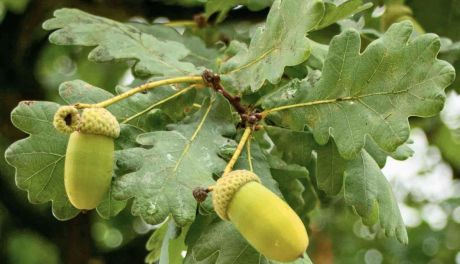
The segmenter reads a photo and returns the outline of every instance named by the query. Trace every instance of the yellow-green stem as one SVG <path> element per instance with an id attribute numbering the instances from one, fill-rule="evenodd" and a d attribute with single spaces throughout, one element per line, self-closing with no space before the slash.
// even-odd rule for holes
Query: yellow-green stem
<path id="1" fill-rule="evenodd" d="M 233 155 L 227 165 L 224 170 L 223 175 L 224 176 L 231 171 L 232 171 L 234 165 L 238 159 L 246 142 L 247 142 L 251 134 L 252 130 L 250 126 L 246 126 L 245 130 Z"/>
<path id="2" fill-rule="evenodd" d="M 247 153 L 249 168 L 252 173 L 253 171 L 252 159 L 251 152 L 251 141 L 250 138 L 247 142 L 246 149 L 247 147 Z"/>
<path id="3" fill-rule="evenodd" d="M 191 85 L 187 87 L 170 96 L 159 101 L 150 106 L 142 111 L 135 114 L 127 118 L 123 121 L 121 123 L 125 124 L 134 119 L 148 112 L 158 106 L 166 102 L 179 96 L 184 93 L 185 93 L 194 88 L 195 88 L 195 85 Z"/>
<path id="4" fill-rule="evenodd" d="M 182 76 L 180 77 L 175 77 L 167 79 L 156 81 L 146 83 L 136 87 L 123 93 L 113 97 L 107 100 L 94 104 L 76 104 L 75 107 L 79 109 L 84 108 L 103 108 L 118 102 L 131 96 L 137 93 L 149 90 L 158 87 L 171 84 L 180 83 L 197 83 L 195 84 L 203 83 L 202 76 Z"/>
<path id="5" fill-rule="evenodd" d="M 178 21 L 173 21 L 165 23 L 161 23 L 161 25 L 163 25 L 171 27 L 197 27 L 197 23 L 195 21 L 191 20 L 176 20 Z"/>

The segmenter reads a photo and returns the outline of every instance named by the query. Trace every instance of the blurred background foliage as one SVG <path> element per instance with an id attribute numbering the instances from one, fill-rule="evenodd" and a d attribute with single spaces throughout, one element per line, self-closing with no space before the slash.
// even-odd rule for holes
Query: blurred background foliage
<path id="1" fill-rule="evenodd" d="M 403 246 L 393 240 L 378 237 L 367 228 L 341 200 L 325 201 L 311 216 L 311 245 L 308 251 L 314 263 L 364 263 L 368 264 L 391 263 L 460 263 L 460 94 L 459 77 L 448 90 L 448 99 L 441 115 L 430 119 L 411 119 L 414 156 L 405 162 L 389 160 L 383 170 L 393 187 L 409 232 L 409 246 Z M 20 100 L 58 100 L 57 87 L 63 81 L 80 79 L 113 92 L 115 85 L 132 81 L 127 63 L 97 64 L 87 61 L 88 48 L 55 46 L 47 42 L 47 32 L 41 29 L 41 23 L 52 15 L 53 10 L 63 7 L 75 7 L 91 13 L 122 21 L 148 21 L 192 19 L 193 15 L 201 13 L 206 0 L 32 0 L 0 0 L 0 153 L 12 142 L 26 136 L 12 126 L 8 115 Z M 13 169 L 0 158 L 0 263 L 28 264 L 37 263 L 80 263 L 91 258 L 90 263 L 143 263 L 147 252 L 145 244 L 155 227 L 145 224 L 139 217 L 133 217 L 127 208 L 115 219 L 105 220 L 92 213 L 82 214 L 70 221 L 60 222 L 51 215 L 49 204 L 35 205 L 28 202 L 26 193 L 15 187 Z M 409 19 L 416 23 L 418 32 L 433 32 L 443 37 L 440 58 L 450 61 L 460 73 L 460 2 L 456 0 L 390 0 L 386 1 L 372 1 L 375 7 L 315 33 L 309 37 L 325 44 L 344 28 L 353 27 L 361 33 L 364 47 L 377 37 L 393 22 L 403 19 Z M 188 30 L 211 43 L 221 40 L 221 46 L 233 39 L 248 42 L 253 31 L 266 18 L 267 8 L 253 13 L 242 6 L 229 12 L 227 19 L 218 28 L 211 26 L 200 29 Z M 395 16 L 388 11 L 396 5 L 404 5 L 403 12 Z"/>

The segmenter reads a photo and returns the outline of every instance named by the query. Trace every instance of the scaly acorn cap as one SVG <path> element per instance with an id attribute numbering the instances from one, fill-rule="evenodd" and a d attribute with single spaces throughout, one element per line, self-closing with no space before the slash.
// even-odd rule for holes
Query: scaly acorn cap
<path id="1" fill-rule="evenodd" d="M 104 108 L 87 108 L 83 110 L 80 122 L 78 126 L 77 130 L 82 133 L 89 134 L 102 135 L 114 138 L 118 137 L 120 133 L 120 127 L 118 122 L 114 116 L 110 112 Z"/>
<path id="2" fill-rule="evenodd" d="M 252 172 L 245 170 L 236 170 L 224 175 L 219 179 L 217 181 L 213 189 L 213 205 L 215 210 L 219 217 L 225 220 L 229 220 L 227 213 L 227 209 L 235 193 L 244 185 L 249 182 L 254 181 L 261 183 L 258 176 Z"/>
<path id="3" fill-rule="evenodd" d="M 70 133 L 77 131 L 87 134 L 101 135 L 114 138 L 118 138 L 120 131 L 120 127 L 118 122 L 114 116 L 109 111 L 104 108 L 87 108 L 82 111 L 81 117 L 78 111 L 74 106 L 61 106 L 54 115 L 53 124 L 57 130 L 63 133 Z"/>
<path id="4" fill-rule="evenodd" d="M 71 133 L 77 130 L 78 126 L 80 122 L 80 116 L 78 110 L 73 106 L 61 106 L 57 111 L 54 116 L 53 123 L 54 126 L 59 132 L 64 133 Z"/>

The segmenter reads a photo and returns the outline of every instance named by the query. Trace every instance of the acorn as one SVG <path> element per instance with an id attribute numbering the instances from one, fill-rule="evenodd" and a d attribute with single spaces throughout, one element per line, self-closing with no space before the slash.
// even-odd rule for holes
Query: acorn
<path id="1" fill-rule="evenodd" d="M 57 130 L 64 133 L 71 133 L 68 143 L 66 153 L 64 171 L 64 184 L 67 195 L 72 205 L 77 208 L 83 210 L 88 210 L 93 209 L 99 205 L 109 189 L 112 177 L 114 158 L 114 139 L 118 137 L 120 132 L 120 127 L 115 117 L 107 110 L 103 108 L 88 108 L 84 109 L 80 117 L 78 110 L 72 106 L 61 106 L 55 114 L 53 123 Z"/>
<path id="2" fill-rule="evenodd" d="M 221 219 L 231 221 L 242 235 L 255 249 L 268 258 L 273 260 L 286 262 L 295 260 L 303 256 L 309 243 L 307 232 L 301 220 L 295 212 L 291 209 L 287 203 L 261 184 L 257 175 L 252 172 L 245 170 L 236 170 L 224 175 L 219 179 L 213 189 L 213 205 L 216 212 Z"/>

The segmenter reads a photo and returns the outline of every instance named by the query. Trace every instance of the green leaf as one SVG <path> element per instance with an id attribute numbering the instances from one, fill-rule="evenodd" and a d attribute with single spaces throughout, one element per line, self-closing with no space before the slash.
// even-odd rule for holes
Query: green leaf
<path id="1" fill-rule="evenodd" d="M 336 195 L 341 191 L 343 184 L 343 174 L 350 162 L 341 157 L 334 142 L 330 141 L 326 145 L 314 147 L 318 157 L 317 166 L 317 179 L 318 187 L 329 195 Z M 365 150 L 374 160 L 378 164 L 380 168 L 384 167 L 387 157 L 390 156 L 399 160 L 404 160 L 412 156 L 413 152 L 406 144 L 399 146 L 395 152 L 391 153 L 385 152 L 376 145 L 376 143 L 368 139 L 366 141 Z"/>
<path id="2" fill-rule="evenodd" d="M 442 38 L 441 39 L 441 43 L 440 58 L 447 61 L 453 65 L 457 73 L 460 72 L 460 41 L 454 42 L 453 43 L 450 39 Z M 460 78 L 458 75 L 454 83 L 450 86 L 458 92 L 456 93 L 460 92 Z"/>
<path id="3" fill-rule="evenodd" d="M 126 99 L 119 103 L 120 107 L 123 107 L 124 111 L 122 115 L 117 115 L 121 117 L 120 122 L 126 123 L 136 127 L 146 132 L 153 130 L 156 128 L 161 120 L 155 120 L 159 118 L 166 118 L 161 116 L 162 114 L 167 116 L 167 119 L 162 121 L 167 123 L 173 121 L 178 121 L 182 119 L 192 107 L 196 94 L 196 90 L 190 87 L 169 85 L 167 86 L 158 87 L 145 93 L 138 93 Z M 122 93 L 132 89 L 131 87 L 119 86 L 117 88 L 117 93 Z M 183 93 L 178 96 L 174 98 L 172 98 L 178 93 Z M 155 111 L 161 108 L 161 114 Z M 170 100 L 164 102 L 162 101 L 171 98 Z"/>
<path id="4" fill-rule="evenodd" d="M 239 5 L 247 6 L 249 10 L 254 11 L 260 10 L 264 8 L 268 7 L 272 4 L 273 0 L 229 0 L 225 1 L 217 0 L 208 0 L 205 7 L 205 14 L 207 18 L 208 18 L 215 13 L 219 13 L 216 20 L 216 23 L 219 23 L 223 21 L 227 15 L 228 12 L 233 8 Z"/>
<path id="5" fill-rule="evenodd" d="M 308 225 L 308 213 L 316 207 L 317 201 L 317 196 L 310 178 L 308 170 L 304 167 L 296 164 L 288 164 L 276 156 L 270 156 L 271 172 L 273 176 L 279 184 L 279 187 L 287 203 L 295 210 L 306 226 Z"/>
<path id="6" fill-rule="evenodd" d="M 318 188 L 326 192 L 326 194 L 333 196 L 338 194 L 341 190 L 343 185 L 343 175 L 346 168 L 347 161 L 342 158 L 339 154 L 336 146 L 332 140 L 325 145 L 321 146 L 316 149 L 317 155 L 316 175 Z"/>
<path id="7" fill-rule="evenodd" d="M 338 4 L 326 1 L 324 2 L 325 8 L 324 16 L 315 29 L 320 29 L 328 26 L 340 20 L 341 20 L 372 7 L 372 3 L 368 3 L 362 4 L 362 0 L 351 0 L 347 1 L 335 1 L 340 3 Z"/>
<path id="8" fill-rule="evenodd" d="M 312 161 L 312 152 L 316 146 L 313 138 L 310 133 L 306 132 L 296 131 L 270 126 L 265 126 L 265 130 L 272 141 L 274 145 L 270 158 L 271 170 L 274 177 L 280 185 L 280 189 L 289 205 L 293 208 L 306 224 L 308 220 L 308 213 L 316 207 L 317 201 L 317 196 L 315 191 L 306 166 Z"/>
<path id="9" fill-rule="evenodd" d="M 375 160 L 363 149 L 360 154 L 354 160 L 346 160 L 341 157 L 333 140 L 322 146 L 314 143 L 313 135 L 306 131 L 294 131 L 286 129 L 271 127 L 267 127 L 266 129 L 277 149 L 285 151 L 280 152 L 285 159 L 292 161 L 294 157 L 310 157 L 301 159 L 311 161 L 311 151 L 315 151 L 317 155 L 316 168 L 314 174 L 319 189 L 331 196 L 338 195 L 344 185 L 343 192 L 346 203 L 354 208 L 366 224 L 370 226 L 377 224 L 385 231 L 387 236 L 396 236 L 402 243 L 407 243 L 407 235 L 404 224 L 402 221 L 397 203 L 389 185 Z M 279 181 L 281 190 L 288 193 L 286 199 L 298 207 L 301 203 L 297 183 L 292 182 L 292 177 L 302 180 L 298 169 L 278 161 L 277 164 L 272 163 L 274 177 Z M 303 192 L 303 200 L 306 206 L 300 215 L 304 215 L 315 206 L 316 198 L 312 183 L 303 179 L 305 187 L 311 188 Z M 287 179 L 289 175 L 293 176 Z"/>
<path id="10" fill-rule="evenodd" d="M 259 145 L 257 141 L 250 141 L 250 155 L 248 155 L 248 149 L 245 145 L 245 151 L 243 151 L 233 169 L 243 169 L 250 170 L 249 159 L 251 159 L 252 167 L 255 174 L 259 176 L 263 185 L 282 198 L 282 195 L 279 189 L 277 182 L 273 178 L 271 172 L 269 163 L 266 156 Z"/>
<path id="11" fill-rule="evenodd" d="M 188 232 L 189 226 L 183 227 L 184 228 L 177 227 L 174 221 L 170 220 L 167 224 L 168 228 L 162 244 L 161 250 L 161 254 L 159 264 L 182 264 L 183 262 L 182 251 L 186 251 L 187 247 L 185 244 L 185 240 L 187 232 Z"/>
<path id="12" fill-rule="evenodd" d="M 320 70 L 322 69 L 327 56 L 328 51 L 329 47 L 328 45 L 321 44 L 314 41 L 310 40 L 310 44 L 312 48 L 311 54 L 307 61 L 306 60 L 307 65 L 313 68 L 314 69 Z"/>
<path id="13" fill-rule="evenodd" d="M 138 135 L 142 133 L 144 133 L 145 132 L 137 127 L 136 127 L 129 124 L 120 124 L 120 134 L 119 138 L 115 141 L 115 149 L 117 150 L 131 148 L 139 147 L 139 145 L 135 140 Z"/>
<path id="14" fill-rule="evenodd" d="M 19 188 L 28 191 L 28 198 L 31 203 L 43 203 L 51 201 L 53 214 L 58 220 L 67 220 L 76 216 L 80 212 L 70 204 L 64 189 L 63 173 L 66 148 L 67 144 L 68 136 L 57 132 L 52 124 L 54 115 L 59 105 L 51 102 L 23 101 L 14 109 L 11 115 L 12 122 L 17 128 L 29 134 L 29 137 L 18 141 L 12 144 L 5 152 L 5 158 L 10 165 L 16 168 L 16 183 Z"/>
<path id="15" fill-rule="evenodd" d="M 226 221 L 218 221 L 208 226 L 208 227 L 194 244 L 189 246 L 184 263 L 187 264 L 226 264 L 230 263 L 247 264 L 281 264 L 280 262 L 269 260 L 254 249 L 247 242 L 239 233 L 231 223 Z M 299 264 L 310 264 L 312 263 L 306 254 L 304 254 L 304 258 L 291 262 L 284 262 L 282 263 Z"/>
<path id="16" fill-rule="evenodd" d="M 222 79 L 228 87 L 232 87 L 237 90 L 241 91 L 250 86 L 252 91 L 258 90 L 263 84 L 266 79 L 273 84 L 279 82 L 286 66 L 293 66 L 301 63 L 307 59 L 311 50 L 308 39 L 305 37 L 306 33 L 316 26 L 319 22 L 323 15 L 324 10 L 324 6 L 322 2 L 318 0 L 307 1 L 301 0 L 296 0 L 286 1 L 277 0 L 273 4 L 268 15 L 265 27 L 259 28 L 252 39 L 250 44 L 247 50 L 243 50 L 222 65 L 221 72 L 223 74 Z"/>
<path id="17" fill-rule="evenodd" d="M 65 192 L 63 178 L 64 162 L 68 136 L 58 132 L 52 124 L 54 115 L 60 105 L 50 102 L 26 101 L 19 104 L 12 113 L 12 122 L 19 129 L 29 134 L 28 138 L 15 142 L 7 149 L 5 156 L 7 160 L 16 170 L 16 180 L 18 187 L 27 191 L 29 199 L 32 203 L 43 203 L 52 200 L 52 210 L 56 218 L 63 220 L 69 219 L 77 215 L 79 211 L 71 205 Z M 61 84 L 59 91 L 62 98 L 67 104 L 82 103 L 94 103 L 113 97 L 111 93 L 78 80 Z M 109 218 L 119 213 L 125 206 L 127 202 L 114 200 L 111 189 L 106 197 L 96 209 L 102 217 Z M 108 109 L 117 117 L 125 111 L 122 105 L 112 105 Z M 129 141 L 130 134 L 122 134 L 116 141 Z"/>
<path id="18" fill-rule="evenodd" d="M 306 125 L 312 132 L 316 141 L 320 144 L 326 144 L 331 136 L 335 139 L 340 155 L 347 159 L 354 158 L 364 146 L 366 135 L 370 136 L 385 152 L 392 152 L 409 138 L 408 116 L 418 116 L 425 117 L 435 115 L 442 109 L 445 98 L 444 89 L 454 80 L 455 72 L 451 65 L 436 58 L 440 45 L 438 36 L 431 34 L 422 35 L 408 42 L 412 29 L 411 23 L 406 21 L 394 25 L 379 39 L 371 43 L 361 55 L 360 50 L 360 38 L 358 32 L 350 29 L 333 38 L 320 80 L 313 88 L 307 80 L 300 82 L 295 80 L 266 98 L 263 104 L 264 108 L 282 107 L 277 110 L 288 109 L 281 112 L 281 125 L 297 130 L 303 130 Z"/>
<path id="19" fill-rule="evenodd" d="M 121 151 L 120 155 L 117 160 L 117 165 L 123 170 L 132 172 L 116 178 L 114 192 L 117 198 L 122 199 L 135 198 L 132 208 L 133 215 L 141 215 L 146 222 L 153 224 L 161 223 L 170 213 L 178 225 L 183 226 L 191 222 L 195 218 L 196 204 L 191 191 L 196 187 L 209 185 L 213 183 L 212 174 L 223 170 L 225 163 L 217 154 L 221 146 L 227 144 L 228 139 L 223 137 L 235 134 L 230 105 L 220 94 L 210 99 L 206 99 L 199 111 L 173 127 L 171 131 L 158 131 L 139 135 L 137 139 L 138 143 L 148 148 L 135 148 Z"/>
<path id="20" fill-rule="evenodd" d="M 182 61 L 190 62 L 196 66 L 202 66 L 208 69 L 216 70 L 216 59 L 219 54 L 217 50 L 213 48 L 207 47 L 203 40 L 187 31 L 181 34 L 171 27 L 160 25 L 152 25 L 148 24 L 132 23 L 132 27 L 133 26 L 144 32 L 152 35 L 158 39 L 165 41 L 173 41 L 181 43 L 190 51 L 188 55 Z"/>
<path id="21" fill-rule="evenodd" d="M 275 145 L 275 149 L 272 153 L 280 155 L 281 158 L 288 163 L 295 164 L 302 166 L 307 166 L 311 160 L 311 154 L 316 145 L 317 145 L 311 135 L 311 133 L 300 131 L 294 131 L 282 128 L 271 126 L 266 126 L 265 130 Z"/>
<path id="22" fill-rule="evenodd" d="M 43 28 L 47 30 L 56 30 L 49 36 L 50 42 L 61 45 L 97 46 L 88 55 L 89 59 L 96 62 L 104 62 L 122 60 L 135 60 L 134 72 L 141 76 L 156 75 L 170 76 L 179 75 L 187 75 L 196 74 L 200 72 L 193 64 L 180 61 L 190 53 L 183 44 L 172 41 L 162 41 L 149 34 L 143 33 L 135 27 L 108 19 L 92 15 L 76 9 L 70 9 L 64 8 L 54 12 L 55 18 L 49 19 L 43 24 Z"/>
<path id="23" fill-rule="evenodd" d="M 149 252 L 145 259 L 145 263 L 152 264 L 156 262 L 160 259 L 161 252 L 161 248 L 167 232 L 168 230 L 168 221 L 164 223 L 161 226 L 153 232 L 146 244 L 146 248 Z"/>
<path id="24" fill-rule="evenodd" d="M 449 129 L 446 125 L 442 124 L 437 128 L 436 132 L 433 137 L 433 143 L 438 147 L 442 154 L 443 159 L 449 162 L 450 165 L 458 171 L 460 171 L 460 139 L 457 130 L 453 130 Z"/>
<path id="25" fill-rule="evenodd" d="M 187 234 L 185 241 L 188 247 L 189 246 L 195 244 L 198 239 L 200 238 L 201 234 L 207 230 L 214 220 L 218 219 L 217 215 L 215 214 L 202 214 L 198 213 L 194 221 L 191 225 Z"/>
<path id="26" fill-rule="evenodd" d="M 348 163 L 344 175 L 344 195 L 346 203 L 354 208 L 362 218 L 365 224 L 371 226 L 378 222 L 380 226 L 384 231 L 386 236 L 396 236 L 401 243 L 408 244 L 408 238 L 404 223 L 401 217 L 397 202 L 394 196 L 390 185 L 380 170 L 377 164 L 365 150 L 362 150 L 360 154 L 353 160 Z"/>
<path id="27" fill-rule="evenodd" d="M 407 143 L 399 146 L 394 152 L 390 153 L 383 151 L 372 139 L 368 138 L 366 140 L 365 148 L 366 150 L 373 158 L 376 161 L 380 168 L 384 167 L 388 156 L 389 156 L 397 160 L 405 160 L 412 156 L 415 152 L 409 147 Z"/>
<path id="28" fill-rule="evenodd" d="M 316 150 L 318 155 L 317 166 L 317 177 L 318 187 L 329 195 L 337 195 L 341 190 L 343 185 L 343 192 L 346 204 L 353 207 L 366 225 L 371 226 L 378 224 L 385 232 L 386 236 L 396 236 L 399 241 L 406 244 L 408 240 L 406 230 L 400 214 L 399 208 L 390 186 L 375 160 L 363 149 L 355 159 L 351 160 L 345 160 L 339 154 L 333 141 L 329 141 L 325 146 L 321 146 Z"/>
<path id="29" fill-rule="evenodd" d="M 106 196 L 96 208 L 97 213 L 103 218 L 105 219 L 109 219 L 114 217 L 118 215 L 126 206 L 126 201 L 120 201 L 115 199 L 113 193 L 113 180 Z"/>

